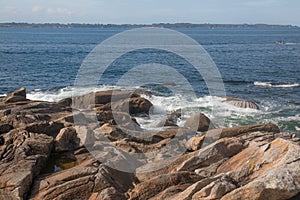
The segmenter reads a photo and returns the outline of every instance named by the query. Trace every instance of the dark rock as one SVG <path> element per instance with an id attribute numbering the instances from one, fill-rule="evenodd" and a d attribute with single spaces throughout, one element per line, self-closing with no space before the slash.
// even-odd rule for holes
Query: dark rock
<path id="1" fill-rule="evenodd" d="M 63 99 L 57 102 L 58 104 L 66 107 L 71 107 L 72 103 L 72 98 L 67 98 Z"/>
<path id="2" fill-rule="evenodd" d="M 202 113 L 198 113 L 188 118 L 184 125 L 184 127 L 192 129 L 194 131 L 198 131 L 203 132 L 209 130 L 209 129 L 214 127 L 213 126 L 211 123 L 210 119 Z"/>
<path id="3" fill-rule="evenodd" d="M 166 119 L 160 122 L 157 126 L 158 127 L 173 126 L 177 126 L 177 122 L 179 117 L 178 116 L 178 115 L 181 116 L 177 113 L 174 113 L 167 115 Z"/>
<path id="4" fill-rule="evenodd" d="M 0 145 L 4 145 L 5 144 L 5 140 L 3 136 L 0 136 Z"/>
<path id="5" fill-rule="evenodd" d="M 0 121 L 0 134 L 6 133 L 13 129 L 13 126 L 9 125 L 10 124 L 2 123 Z"/>
<path id="6" fill-rule="evenodd" d="M 51 136 L 55 138 L 60 131 L 64 126 L 62 123 L 54 122 L 36 122 L 38 123 L 33 123 L 26 126 L 25 129 L 25 130 L 29 132 L 45 134 Z"/>
<path id="7" fill-rule="evenodd" d="M 22 101 L 26 101 L 26 90 L 25 88 L 21 88 L 9 94 L 1 100 L 4 102 L 7 103 L 12 103 Z"/>

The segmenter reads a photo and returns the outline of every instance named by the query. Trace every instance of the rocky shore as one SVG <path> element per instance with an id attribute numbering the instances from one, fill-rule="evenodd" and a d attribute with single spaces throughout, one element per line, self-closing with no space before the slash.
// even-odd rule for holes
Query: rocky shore
<path id="1" fill-rule="evenodd" d="M 219 129 L 202 113 L 197 113 L 188 119 L 183 127 L 178 126 L 177 119 L 181 117 L 179 112 L 170 113 L 159 125 L 159 131 L 147 130 L 142 129 L 135 118 L 148 117 L 153 108 L 152 102 L 142 97 L 152 93 L 143 91 L 103 91 L 72 98 L 67 98 L 57 102 L 34 101 L 26 99 L 26 89 L 22 88 L 4 97 L 0 97 L 0 199 L 6 200 L 23 199 L 68 199 L 113 200 L 119 199 L 144 200 L 180 199 L 227 200 L 265 200 L 300 199 L 300 139 L 291 134 L 283 134 L 275 124 L 262 124 Z M 226 99 L 230 104 L 241 107 L 260 108 L 253 102 L 231 98 Z M 91 117 L 87 117 L 91 109 L 95 114 L 96 121 Z M 103 145 L 102 141 L 108 141 L 111 146 Z M 113 147 L 114 153 L 109 153 Z"/>

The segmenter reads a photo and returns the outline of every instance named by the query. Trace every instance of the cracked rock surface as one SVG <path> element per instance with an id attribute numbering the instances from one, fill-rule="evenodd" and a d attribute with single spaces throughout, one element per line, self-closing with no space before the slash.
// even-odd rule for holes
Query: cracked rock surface
<path id="1" fill-rule="evenodd" d="M 152 95 L 144 91 L 103 91 L 61 100 L 57 103 L 53 102 L 33 101 L 26 99 L 26 89 L 22 88 L 4 97 L 0 97 L 0 200 L 10 200 L 27 199 L 38 200 L 42 199 L 115 200 L 142 200 L 146 199 L 157 200 L 169 199 L 190 200 L 279 200 L 288 199 L 295 200 L 300 198 L 300 139 L 293 135 L 286 133 L 280 133 L 278 126 L 271 124 L 253 125 L 215 129 L 215 125 L 202 113 L 197 113 L 190 118 L 185 126 L 180 128 L 174 119 L 170 125 L 164 122 L 159 131 L 147 130 L 142 129 L 135 118 L 140 117 L 149 117 L 153 108 L 151 102 L 140 95 Z M 71 109 L 73 104 L 78 106 L 81 110 Z M 130 172 L 119 170 L 124 168 L 133 170 Z M 91 108 L 95 115 L 89 115 Z M 176 115 L 177 120 L 181 115 Z M 175 153 L 176 157 L 171 158 Z"/>

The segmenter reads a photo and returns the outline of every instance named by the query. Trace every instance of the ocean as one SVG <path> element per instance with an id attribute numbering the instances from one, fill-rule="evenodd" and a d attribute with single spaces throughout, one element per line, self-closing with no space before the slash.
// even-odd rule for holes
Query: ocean
<path id="1" fill-rule="evenodd" d="M 173 93 L 170 89 L 174 83 L 165 86 L 152 84 L 140 86 L 115 85 L 116 81 L 125 65 L 134 65 L 140 62 L 139 55 L 148 53 L 147 59 L 160 60 L 165 60 L 172 65 L 185 68 L 184 64 L 164 53 L 154 50 L 150 51 L 134 52 L 128 56 L 126 60 L 121 63 L 115 63 L 113 70 L 109 74 L 95 89 L 102 90 L 119 88 L 124 89 L 149 89 L 155 94 L 149 98 L 155 107 L 154 112 L 149 118 L 139 118 L 138 122 L 145 128 L 153 128 L 166 113 L 179 109 L 183 109 L 183 117 L 179 124 L 183 124 L 186 118 L 195 112 L 201 111 L 207 115 L 221 127 L 265 123 L 273 123 L 278 125 L 282 132 L 300 133 L 300 28 L 218 28 L 214 29 L 198 28 L 181 28 L 175 30 L 185 34 L 197 41 L 208 52 L 215 63 L 223 79 L 226 95 L 254 101 L 259 104 L 261 110 L 245 109 L 237 108 L 224 102 L 221 97 L 210 96 L 205 83 L 201 77 L 195 79 L 199 96 L 195 97 Z M 0 95 L 4 95 L 21 87 L 26 87 L 28 91 L 28 98 L 36 100 L 57 101 L 75 94 L 79 95 L 89 92 L 92 88 L 78 88 L 73 85 L 82 62 L 97 45 L 108 38 L 127 29 L 115 28 L 110 29 L 74 28 L 0 28 Z M 274 43 L 279 40 L 284 40 L 285 44 L 281 45 Z M 187 71 L 188 76 L 193 77 L 194 73 Z M 214 109 L 211 108 L 214 101 Z"/>

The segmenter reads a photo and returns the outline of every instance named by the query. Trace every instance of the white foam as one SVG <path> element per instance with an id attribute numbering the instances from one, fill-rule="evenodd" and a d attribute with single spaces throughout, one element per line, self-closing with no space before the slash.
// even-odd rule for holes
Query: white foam
<path id="1" fill-rule="evenodd" d="M 294 87 L 298 87 L 300 85 L 298 83 L 295 83 L 291 84 L 287 84 L 277 85 L 273 85 L 273 87 L 284 88 Z"/>
<path id="2" fill-rule="evenodd" d="M 27 94 L 27 98 L 31 100 L 38 100 L 43 101 L 56 102 L 62 99 L 70 97 L 75 96 L 83 95 L 91 92 L 108 90 L 115 89 L 121 89 L 121 87 L 112 86 L 106 85 L 102 85 L 104 86 L 94 87 L 74 87 L 70 86 L 62 88 L 58 90 L 53 91 L 45 90 L 47 91 L 43 90 L 37 89 Z"/>
<path id="3" fill-rule="evenodd" d="M 272 86 L 271 82 L 262 82 L 256 81 L 255 80 L 254 85 L 259 86 L 266 86 L 271 87 Z"/>
<path id="4" fill-rule="evenodd" d="M 273 101 L 264 101 L 260 102 L 260 106 L 261 110 L 239 108 L 225 102 L 225 98 L 210 96 L 197 97 L 180 95 L 180 93 L 172 96 L 166 97 L 153 95 L 151 96 L 143 96 L 152 102 L 154 106 L 154 113 L 149 116 L 149 118 L 137 118 L 138 123 L 140 124 L 142 128 L 151 129 L 156 129 L 159 122 L 165 119 L 167 114 L 180 109 L 181 111 L 182 119 L 177 122 L 178 126 L 183 126 L 186 120 L 195 113 L 202 112 L 212 120 L 214 124 L 220 127 L 230 127 L 248 124 L 271 123 L 279 124 L 281 122 L 296 121 L 300 121 L 300 116 L 296 114 L 292 116 L 282 116 L 281 113 L 285 110 L 299 110 L 299 105 L 288 105 L 283 107 L 279 102 Z M 68 97 L 82 95 L 90 92 L 114 89 L 130 89 L 130 88 L 111 86 L 100 86 L 98 87 L 84 88 L 66 87 L 61 89 L 48 91 L 42 90 L 34 90 L 27 95 L 29 99 L 55 102 Z"/>
<path id="5" fill-rule="evenodd" d="M 282 84 L 273 84 L 270 82 L 262 82 L 256 81 L 255 80 L 254 85 L 259 86 L 267 87 L 282 88 L 298 87 L 300 84 L 298 83 Z"/>

